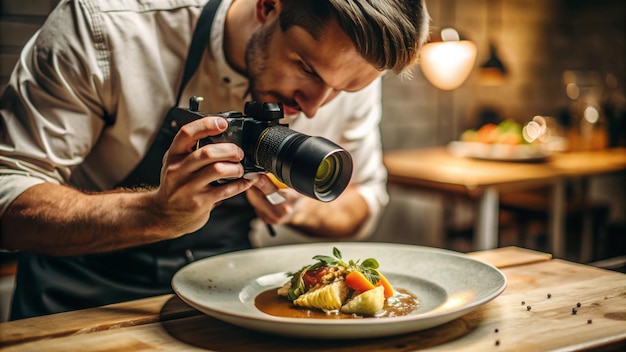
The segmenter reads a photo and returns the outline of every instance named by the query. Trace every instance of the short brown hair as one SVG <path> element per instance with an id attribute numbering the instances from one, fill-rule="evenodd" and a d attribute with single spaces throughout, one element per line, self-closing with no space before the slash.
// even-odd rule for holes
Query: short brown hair
<path id="1" fill-rule="evenodd" d="M 334 19 L 355 45 L 361 56 L 379 70 L 390 70 L 396 73 L 400 73 L 417 62 L 419 50 L 428 37 L 430 19 L 425 5 L 424 0 L 282 0 L 282 8 L 280 16 L 280 24 L 283 31 L 294 25 L 300 26 L 308 31 L 317 41 L 330 20 Z"/>

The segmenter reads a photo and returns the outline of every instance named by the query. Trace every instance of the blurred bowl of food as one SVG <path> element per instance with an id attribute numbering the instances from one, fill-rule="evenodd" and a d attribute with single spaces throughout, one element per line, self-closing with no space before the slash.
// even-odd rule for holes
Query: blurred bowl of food
<path id="1" fill-rule="evenodd" d="M 534 120 L 524 126 L 510 118 L 497 124 L 493 123 L 484 124 L 480 128 L 465 130 L 461 135 L 459 140 L 450 142 L 446 148 L 453 156 L 496 161 L 514 161 L 529 162 L 544 161 L 551 155 L 551 151 L 546 148 L 547 144 L 539 137 L 546 135 L 546 126 Z"/>

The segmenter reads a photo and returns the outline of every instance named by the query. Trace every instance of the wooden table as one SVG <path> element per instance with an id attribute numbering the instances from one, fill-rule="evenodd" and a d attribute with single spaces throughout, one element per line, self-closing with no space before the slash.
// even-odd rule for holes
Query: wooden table
<path id="1" fill-rule="evenodd" d="M 364 340 L 327 341 L 287 338 L 250 331 L 230 325 L 205 315 L 187 306 L 176 295 L 166 295 L 94 308 L 27 319 L 0 324 L 0 348 L 4 351 L 118 351 L 157 350 L 193 351 L 200 350 L 229 351 L 407 351 L 425 349 L 431 350 L 490 351 L 576 350 L 593 349 L 624 351 L 626 346 L 626 275 L 552 258 L 548 254 L 512 247 L 496 249 L 468 254 L 499 267 L 507 277 L 508 285 L 504 292 L 494 300 L 455 320 L 435 328 L 398 336 Z M 572 314 L 572 308 L 577 308 L 577 314 Z"/>
<path id="2" fill-rule="evenodd" d="M 474 247 L 476 250 L 496 248 L 498 244 L 498 218 L 500 193 L 504 191 L 515 191 L 545 186 L 551 186 L 551 198 L 549 228 L 552 254 L 560 258 L 564 257 L 565 199 L 565 181 L 572 178 L 583 178 L 605 173 L 615 172 L 626 169 L 626 148 L 618 148 L 595 151 L 556 153 L 545 162 L 530 163 L 487 161 L 456 157 L 450 154 L 445 147 L 420 149 L 385 152 L 384 162 L 388 170 L 390 183 L 447 193 L 466 195 L 477 200 L 477 219 L 475 225 Z"/>

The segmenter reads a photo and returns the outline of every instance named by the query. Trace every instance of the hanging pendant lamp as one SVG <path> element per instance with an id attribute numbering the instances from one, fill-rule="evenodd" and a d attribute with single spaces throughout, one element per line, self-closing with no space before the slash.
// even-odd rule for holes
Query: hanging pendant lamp
<path id="1" fill-rule="evenodd" d="M 429 42 L 422 47 L 420 55 L 420 66 L 424 75 L 433 86 L 443 90 L 452 90 L 457 88 L 463 84 L 471 72 L 476 59 L 477 49 L 475 44 L 468 40 L 460 40 L 460 36 L 456 30 L 451 28 L 446 28 L 441 31 L 441 41 Z"/>
<path id="2" fill-rule="evenodd" d="M 483 85 L 498 85 L 502 84 L 507 75 L 507 70 L 503 63 L 499 57 L 494 43 L 490 43 L 490 55 L 488 59 L 480 67 L 480 80 Z"/>
<path id="3" fill-rule="evenodd" d="M 480 82 L 482 85 L 493 86 L 502 84 L 508 75 L 508 71 L 502 60 L 500 58 L 496 47 L 495 40 L 491 39 L 489 43 L 490 53 L 488 58 L 480 67 L 479 72 Z M 501 0 L 489 0 L 487 4 L 487 32 L 493 36 L 501 36 L 502 8 Z"/>

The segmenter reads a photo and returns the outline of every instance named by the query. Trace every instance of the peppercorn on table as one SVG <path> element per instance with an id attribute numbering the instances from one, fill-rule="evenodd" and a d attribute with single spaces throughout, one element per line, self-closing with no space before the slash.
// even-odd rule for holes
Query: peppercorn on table
<path id="1" fill-rule="evenodd" d="M 626 346 L 626 275 L 624 274 L 552 258 L 549 254 L 513 247 L 503 247 L 498 249 L 469 253 L 471 257 L 491 264 L 499 268 L 507 276 L 508 284 L 504 292 L 492 301 L 455 320 L 437 327 L 403 335 L 372 339 L 319 340 L 288 338 L 251 331 L 225 323 L 194 310 L 174 295 L 166 295 L 94 308 L 21 320 L 0 324 L 0 348 L 4 351 L 107 351 L 164 350 L 187 351 L 205 350 L 224 351 L 358 351 L 367 350 L 386 351 L 443 350 L 473 351 L 592 350 L 596 349 L 624 351 Z"/>

